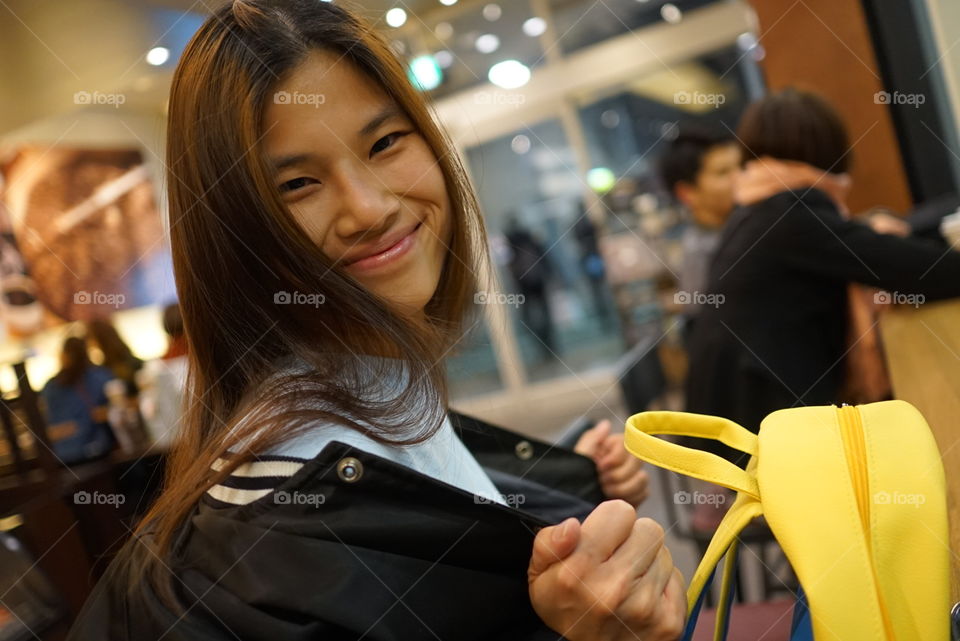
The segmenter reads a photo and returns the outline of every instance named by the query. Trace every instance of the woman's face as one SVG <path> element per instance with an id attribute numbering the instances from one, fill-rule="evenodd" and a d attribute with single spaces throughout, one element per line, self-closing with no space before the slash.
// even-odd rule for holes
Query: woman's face
<path id="1" fill-rule="evenodd" d="M 267 157 L 276 172 L 276 184 L 295 219 L 320 248 L 366 288 L 408 314 L 419 315 L 436 290 L 451 236 L 451 212 L 443 174 L 432 150 L 407 117 L 381 88 L 342 57 L 317 50 L 277 85 L 265 111 L 263 141 Z"/>

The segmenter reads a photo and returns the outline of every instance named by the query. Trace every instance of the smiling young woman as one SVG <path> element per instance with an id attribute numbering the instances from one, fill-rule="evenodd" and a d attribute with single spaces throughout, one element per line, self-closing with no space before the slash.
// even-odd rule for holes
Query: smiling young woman
<path id="1" fill-rule="evenodd" d="M 488 257 L 477 202 L 456 153 L 385 41 L 354 14 L 333 3 L 310 0 L 237 0 L 218 10 L 192 38 L 175 73 L 170 97 L 167 147 L 170 230 L 176 278 L 189 350 L 188 409 L 167 465 L 166 486 L 87 603 L 69 639 L 486 639 L 584 639 L 675 639 L 685 615 L 681 581 L 655 523 L 635 516 L 646 493 L 646 474 L 604 422 L 583 436 L 574 454 L 448 411 L 442 360 L 461 337 Z"/>

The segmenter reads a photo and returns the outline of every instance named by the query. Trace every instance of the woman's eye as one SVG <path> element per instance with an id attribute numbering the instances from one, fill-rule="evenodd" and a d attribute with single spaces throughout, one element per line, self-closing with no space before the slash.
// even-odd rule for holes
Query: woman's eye
<path id="1" fill-rule="evenodd" d="M 293 192 L 317 181 L 313 179 L 305 177 L 300 177 L 285 182 L 280 185 L 280 191 L 283 193 L 288 193 Z"/>
<path id="2" fill-rule="evenodd" d="M 408 132 L 394 132 L 387 135 L 377 141 L 373 146 L 371 150 L 371 155 L 375 154 L 388 148 L 398 139 L 403 136 L 407 135 Z"/>

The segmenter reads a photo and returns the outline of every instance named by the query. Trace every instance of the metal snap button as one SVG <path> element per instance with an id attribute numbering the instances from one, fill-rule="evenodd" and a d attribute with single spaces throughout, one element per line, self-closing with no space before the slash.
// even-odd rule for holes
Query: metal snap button
<path id="1" fill-rule="evenodd" d="M 515 447 L 515 453 L 518 458 L 522 460 L 528 460 L 532 458 L 534 451 L 532 444 L 528 441 L 524 441 L 518 442 Z"/>
<path id="2" fill-rule="evenodd" d="M 358 481 L 361 477 L 363 473 L 363 466 L 361 462 L 355 458 L 351 457 L 345 457 L 338 462 L 337 471 L 341 480 L 350 483 Z"/>

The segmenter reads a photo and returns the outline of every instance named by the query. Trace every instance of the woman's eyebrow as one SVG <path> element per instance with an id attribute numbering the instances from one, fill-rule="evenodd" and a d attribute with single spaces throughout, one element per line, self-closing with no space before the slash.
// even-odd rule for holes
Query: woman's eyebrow
<path id="1" fill-rule="evenodd" d="M 358 131 L 358 137 L 362 138 L 367 136 L 374 132 L 386 122 L 394 118 L 403 117 L 403 112 L 394 104 L 390 104 L 383 108 L 369 121 Z M 289 167 L 299 165 L 314 160 L 316 156 L 310 153 L 302 153 L 283 156 L 271 159 L 271 163 L 275 171 L 279 172 Z"/>
<path id="2" fill-rule="evenodd" d="M 385 107 L 366 124 L 362 127 L 358 133 L 358 137 L 365 137 L 377 130 L 382 124 L 391 119 L 402 115 L 402 113 L 395 104 L 390 104 Z"/>

